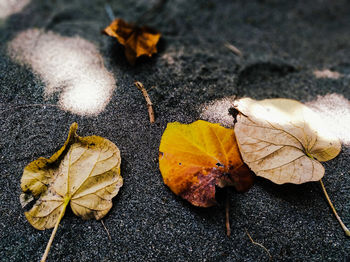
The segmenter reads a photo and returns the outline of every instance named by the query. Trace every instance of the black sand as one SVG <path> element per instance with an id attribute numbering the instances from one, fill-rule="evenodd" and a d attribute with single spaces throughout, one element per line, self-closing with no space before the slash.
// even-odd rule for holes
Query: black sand
<path id="1" fill-rule="evenodd" d="M 206 102 L 232 95 L 247 96 L 258 98 L 286 97 L 306 102 L 316 99 L 317 95 L 336 93 L 350 99 L 349 76 L 336 80 L 315 78 L 312 73 L 315 69 L 329 68 L 344 74 L 350 74 L 350 3 L 346 1 L 234 1 L 169 1 L 148 20 L 148 24 L 163 32 L 158 54 L 152 59 L 141 59 L 136 67 L 129 66 L 117 41 L 100 34 L 100 30 L 109 23 L 104 7 L 106 1 L 89 1 L 77 0 L 53 1 L 33 0 L 23 11 L 10 17 L 0 25 L 0 260 L 5 261 L 38 261 L 43 253 L 52 230 L 38 231 L 27 222 L 19 202 L 20 180 L 24 166 L 40 156 L 50 157 L 63 143 L 71 123 L 75 121 L 79 124 L 78 133 L 84 136 L 94 134 L 105 137 L 116 143 L 121 150 L 124 185 L 113 202 L 114 206 L 104 220 L 112 238 L 110 242 L 101 223 L 97 221 L 84 221 L 68 212 L 62 221 L 50 252 L 48 261 L 269 261 L 266 251 L 250 242 L 245 229 L 250 233 L 254 240 L 264 245 L 270 252 L 274 261 L 345 261 L 350 255 L 350 239 L 345 236 L 326 202 L 318 182 L 301 185 L 277 185 L 260 178 L 249 192 L 241 195 L 230 189 L 232 235 L 229 239 L 225 234 L 224 198 L 219 196 L 220 206 L 208 209 L 196 208 L 177 197 L 164 185 L 158 167 L 158 148 L 161 136 L 168 122 L 177 121 L 189 123 L 199 118 L 198 107 Z M 104 112 L 95 117 L 82 117 L 65 112 L 55 107 L 17 107 L 21 105 L 55 103 L 57 99 L 43 100 L 44 85 L 30 70 L 11 61 L 6 54 L 6 44 L 19 32 L 33 27 L 44 28 L 66 36 L 78 35 L 96 44 L 104 58 L 106 67 L 112 72 L 117 80 L 117 88 Z M 350 182 L 349 169 L 350 149 L 344 146 L 340 155 L 325 165 L 326 171 L 324 182 L 341 217 L 350 225 Z M 156 1 L 114 1 L 109 3 L 117 16 L 129 21 L 136 21 Z M 134 80 L 141 81 L 149 90 L 156 114 L 156 124 L 150 125 L 144 98 L 133 84 Z M 224 46 L 227 41 L 243 51 L 243 59 L 236 56 Z"/>

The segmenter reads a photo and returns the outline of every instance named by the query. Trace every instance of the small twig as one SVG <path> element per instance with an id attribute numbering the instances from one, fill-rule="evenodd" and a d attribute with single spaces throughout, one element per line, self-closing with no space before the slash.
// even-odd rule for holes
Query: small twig
<path id="1" fill-rule="evenodd" d="M 109 4 L 105 4 L 105 10 L 110 20 L 113 21 L 115 20 L 115 16 L 113 11 L 110 5 Z"/>
<path id="2" fill-rule="evenodd" d="M 134 83 L 136 86 L 142 93 L 145 99 L 147 104 L 149 117 L 150 121 L 150 123 L 154 123 L 155 121 L 154 117 L 154 113 L 152 105 L 153 105 L 147 92 L 142 83 L 138 81 L 135 81 Z"/>
<path id="3" fill-rule="evenodd" d="M 24 104 L 26 105 L 22 105 L 11 107 L 2 111 L 0 111 L 0 114 L 4 113 L 4 112 L 18 109 L 32 107 L 43 107 L 47 106 L 50 107 L 54 107 L 58 108 L 59 107 L 58 105 L 50 104 Z"/>
<path id="4" fill-rule="evenodd" d="M 109 231 L 105 225 L 102 219 L 101 218 L 101 222 L 104 228 L 107 233 L 109 240 L 112 241 L 111 235 L 110 235 Z"/>
<path id="5" fill-rule="evenodd" d="M 261 244 L 254 241 L 250 235 L 247 229 L 245 228 L 246 233 L 250 240 L 253 244 L 259 246 L 265 250 L 269 257 L 269 260 L 272 260 L 272 257 L 270 253 L 267 249 L 268 248 L 266 248 Z"/>
<path id="6" fill-rule="evenodd" d="M 226 216 L 225 215 L 226 219 L 226 232 L 228 237 L 230 237 L 231 232 L 230 225 L 229 215 L 230 203 L 229 194 L 227 190 L 226 193 L 226 206 L 225 210 Z"/>
<path id="7" fill-rule="evenodd" d="M 231 44 L 227 42 L 223 45 L 230 50 L 235 54 L 241 57 L 243 57 L 243 54 L 242 53 L 238 48 Z"/>
<path id="8" fill-rule="evenodd" d="M 350 232 L 349 230 L 342 221 L 338 214 L 329 197 L 325 187 L 321 178 L 320 182 L 323 192 L 327 200 L 327 201 L 331 208 L 338 221 L 340 224 L 346 235 L 346 236 L 350 237 Z"/>

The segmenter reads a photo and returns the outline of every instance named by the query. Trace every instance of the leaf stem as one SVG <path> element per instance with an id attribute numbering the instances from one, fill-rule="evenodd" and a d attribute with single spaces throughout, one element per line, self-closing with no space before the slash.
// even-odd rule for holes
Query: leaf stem
<path id="1" fill-rule="evenodd" d="M 225 212 L 226 224 L 225 222 L 226 228 L 226 232 L 228 237 L 230 237 L 231 233 L 230 224 L 229 214 L 230 204 L 230 200 L 228 191 L 226 191 L 226 203 Z"/>
<path id="2" fill-rule="evenodd" d="M 41 262 L 45 262 L 46 260 L 51 246 L 56 233 L 60 222 L 63 217 L 65 213 L 66 208 L 69 202 L 69 200 L 64 202 L 63 207 L 55 225 L 54 229 L 53 230 L 45 251 L 41 259 Z"/>
<path id="3" fill-rule="evenodd" d="M 105 225 L 102 219 L 101 218 L 101 222 L 104 228 L 107 233 L 109 240 L 112 241 L 111 235 L 110 235 L 109 231 Z"/>
<path id="4" fill-rule="evenodd" d="M 250 240 L 253 244 L 259 246 L 265 250 L 269 257 L 270 262 L 272 259 L 272 257 L 269 251 L 266 247 L 259 243 L 254 241 L 252 237 L 250 235 L 247 229 L 245 228 L 246 233 Z"/>
<path id="5" fill-rule="evenodd" d="M 323 192 L 326 198 L 328 203 L 330 206 L 335 216 L 340 224 L 346 235 L 350 237 L 350 232 L 349 230 L 342 221 L 338 214 L 329 197 L 325 187 L 321 178 L 320 182 Z"/>

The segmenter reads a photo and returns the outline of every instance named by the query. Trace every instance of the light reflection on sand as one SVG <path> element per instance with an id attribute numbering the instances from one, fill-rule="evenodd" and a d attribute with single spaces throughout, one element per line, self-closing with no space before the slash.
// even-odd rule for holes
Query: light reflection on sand
<path id="1" fill-rule="evenodd" d="M 306 103 L 309 107 L 320 115 L 329 130 L 337 136 L 344 145 L 350 145 L 350 101 L 342 95 L 336 93 L 332 93 L 322 96 L 317 96 L 316 99 Z"/>
<path id="2" fill-rule="evenodd" d="M 96 115 L 102 111 L 108 103 L 115 88 L 115 80 L 111 73 L 108 72 L 104 66 L 103 60 L 95 45 L 80 37 L 64 37 L 52 32 L 44 32 L 38 29 L 30 29 L 20 33 L 10 42 L 8 49 L 10 56 L 20 63 L 28 66 L 42 79 L 45 84 L 45 96 L 50 96 L 57 92 L 60 94 L 59 99 L 60 106 L 65 110 L 81 115 Z"/>
<path id="3" fill-rule="evenodd" d="M 333 93 L 322 96 L 319 96 L 315 99 L 304 104 L 320 115 L 328 130 L 338 137 L 344 145 L 350 145 L 350 101 L 341 94 Z M 235 97 L 227 97 L 209 103 L 202 106 L 199 110 L 201 119 L 214 123 L 220 123 L 226 127 L 233 127 L 233 117 L 229 114 L 229 110 L 233 105 Z"/>

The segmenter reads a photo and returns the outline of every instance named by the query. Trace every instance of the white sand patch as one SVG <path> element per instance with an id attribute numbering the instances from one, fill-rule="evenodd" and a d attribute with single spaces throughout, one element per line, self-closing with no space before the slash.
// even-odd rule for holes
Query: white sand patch
<path id="1" fill-rule="evenodd" d="M 212 123 L 219 123 L 226 127 L 233 127 L 234 123 L 234 119 L 232 115 L 230 114 L 229 113 L 229 109 L 233 107 L 233 103 L 235 99 L 235 96 L 231 96 L 233 97 L 229 97 L 213 101 L 204 105 L 200 108 L 200 118 L 204 120 L 208 121 Z"/>
<path id="2" fill-rule="evenodd" d="M 342 143 L 346 145 L 350 145 L 350 101 L 340 94 L 333 93 L 323 96 L 319 96 L 314 100 L 306 103 L 311 109 L 320 114 L 321 118 L 322 118 L 329 129 L 332 132 L 340 139 Z"/>
<path id="3" fill-rule="evenodd" d="M 86 40 L 79 37 L 64 37 L 52 32 L 44 32 L 38 29 L 30 29 L 20 33 L 10 42 L 8 50 L 11 57 L 20 63 L 31 67 L 34 72 L 41 77 L 45 84 L 45 96 L 49 96 L 56 92 L 60 93 L 59 103 L 63 109 L 80 115 L 96 115 L 102 111 L 108 103 L 115 88 L 115 79 L 104 67 L 103 60 L 95 45 Z"/>
<path id="4" fill-rule="evenodd" d="M 30 1 L 31 0 L 0 0 L 0 19 L 4 19 L 13 14 L 21 11 Z"/>
<path id="5" fill-rule="evenodd" d="M 324 122 L 332 133 L 337 136 L 344 145 L 350 145 L 350 101 L 340 94 L 333 93 L 322 96 L 318 96 L 315 100 L 305 103 L 309 107 L 314 111 L 320 115 Z M 204 105 L 200 109 L 200 118 L 213 123 L 219 123 L 226 127 L 233 127 L 233 117 L 229 113 L 229 109 L 232 108 L 235 97 L 234 96 L 216 100 Z"/>

